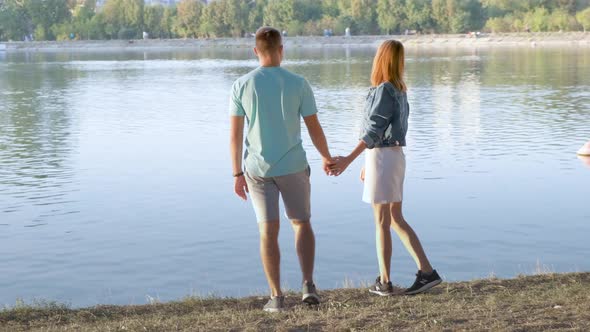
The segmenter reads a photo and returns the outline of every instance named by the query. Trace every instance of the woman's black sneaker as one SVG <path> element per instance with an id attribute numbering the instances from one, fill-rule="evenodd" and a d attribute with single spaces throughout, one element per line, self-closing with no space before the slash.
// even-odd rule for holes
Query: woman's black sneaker
<path id="1" fill-rule="evenodd" d="M 303 284 L 302 291 L 302 302 L 312 305 L 316 305 L 320 303 L 320 298 L 317 292 L 315 285 L 313 282 L 306 282 Z"/>
<path id="2" fill-rule="evenodd" d="M 441 277 L 440 277 L 435 269 L 431 273 L 427 274 L 421 271 L 416 274 L 416 279 L 413 285 L 409 288 L 404 291 L 404 295 L 413 295 L 418 294 L 424 292 L 433 287 L 441 283 L 442 281 Z"/>
<path id="3" fill-rule="evenodd" d="M 377 277 L 375 284 L 373 285 L 369 288 L 369 292 L 375 294 L 382 296 L 388 296 L 393 295 L 393 287 L 391 281 L 388 282 L 384 284 L 381 283 L 380 278 L 381 277 Z"/>

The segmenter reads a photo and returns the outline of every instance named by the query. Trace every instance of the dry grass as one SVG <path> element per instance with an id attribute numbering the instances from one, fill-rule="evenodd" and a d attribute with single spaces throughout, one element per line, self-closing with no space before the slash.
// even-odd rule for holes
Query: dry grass
<path id="1" fill-rule="evenodd" d="M 70 309 L 53 303 L 35 307 L 23 306 L 0 311 L 0 331 L 229 331 L 306 331 L 310 330 L 351 331 L 404 331 L 408 330 L 441 331 L 505 331 L 541 331 L 545 330 L 590 331 L 590 273 L 573 273 L 569 274 L 546 274 L 503 280 L 493 278 L 468 282 L 445 283 L 426 294 L 411 297 L 397 296 L 386 298 L 372 296 L 364 289 L 342 289 L 321 292 L 323 303 L 316 307 L 306 307 L 298 302 L 298 294 L 288 294 L 287 301 L 290 310 L 280 314 L 270 314 L 260 311 L 266 299 L 258 297 L 235 299 L 209 299 L 189 298 L 178 302 L 133 306 L 102 306 L 80 309 Z"/>

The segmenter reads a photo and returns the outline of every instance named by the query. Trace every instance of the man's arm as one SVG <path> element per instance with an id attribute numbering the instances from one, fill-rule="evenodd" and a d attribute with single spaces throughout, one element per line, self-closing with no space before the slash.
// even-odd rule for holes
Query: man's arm
<path id="1" fill-rule="evenodd" d="M 248 190 L 244 175 L 236 176 L 242 172 L 242 162 L 243 142 L 244 120 L 244 116 L 230 116 L 230 149 L 232 165 L 232 171 L 234 175 L 234 192 L 242 199 L 247 200 L 246 194 Z"/>
<path id="2" fill-rule="evenodd" d="M 325 135 L 318 118 L 316 114 L 304 117 L 304 121 L 308 130 L 309 134 L 314 145 L 320 154 L 322 158 L 324 170 L 327 174 L 329 170 L 329 166 L 332 162 L 332 158 L 330 154 L 327 142 Z"/>

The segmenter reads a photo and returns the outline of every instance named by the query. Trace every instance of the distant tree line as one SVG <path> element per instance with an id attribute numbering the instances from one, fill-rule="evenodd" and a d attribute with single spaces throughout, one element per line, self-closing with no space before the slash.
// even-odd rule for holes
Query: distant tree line
<path id="1" fill-rule="evenodd" d="M 370 34 L 429 33 L 464 33 L 470 31 L 511 32 L 528 31 L 585 31 L 590 29 L 590 0 L 215 0 L 207 4 L 200 0 L 182 0 L 175 6 L 145 5 L 143 0 L 108 0 L 99 8 L 95 8 L 96 0 L 0 0 L 0 40 L 21 40 L 25 39 L 44 40 L 91 39 L 127 39 L 140 38 L 145 30 L 151 38 L 183 38 L 240 37 L 251 33 L 263 25 L 270 25 L 287 31 L 289 35 L 322 35 L 325 29 L 331 29 L 335 35 L 343 34 L 348 26 L 355 35 Z"/>

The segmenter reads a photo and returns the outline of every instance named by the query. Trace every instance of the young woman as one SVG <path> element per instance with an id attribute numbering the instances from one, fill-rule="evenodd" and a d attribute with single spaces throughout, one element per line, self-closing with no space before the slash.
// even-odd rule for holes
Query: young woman
<path id="1" fill-rule="evenodd" d="M 364 182 L 363 200 L 373 206 L 376 228 L 376 245 L 380 274 L 375 283 L 370 289 L 371 293 L 385 296 L 393 294 L 393 288 L 390 279 L 390 266 L 392 251 L 392 244 L 390 226 L 395 231 L 417 264 L 418 270 L 414 284 L 403 292 L 408 295 L 421 293 L 439 284 L 442 280 L 436 271 L 431 266 L 416 234 L 403 217 L 402 210 L 403 185 L 406 162 L 402 147 L 406 145 L 406 134 L 408 126 L 409 105 L 407 101 L 406 86 L 403 79 L 404 69 L 404 49 L 402 44 L 395 40 L 387 40 L 380 46 L 374 59 L 371 78 L 372 87 L 366 99 L 363 130 L 359 143 L 349 156 L 337 158 L 331 169 L 332 175 L 339 175 L 366 149 L 368 149 L 365 164 L 361 173 L 361 178 Z"/>

